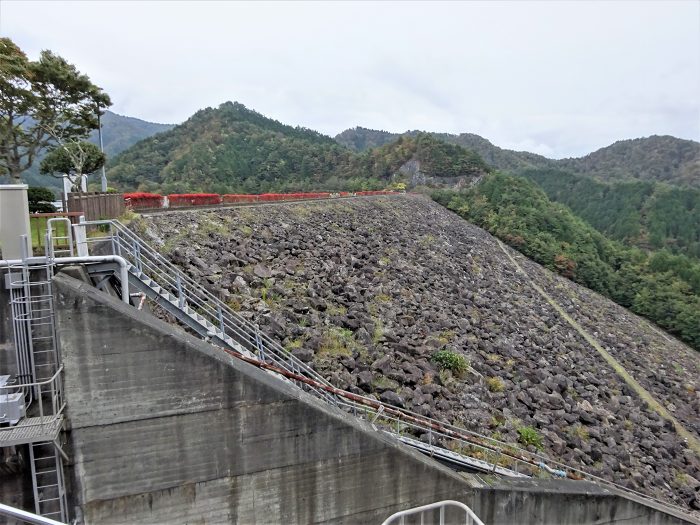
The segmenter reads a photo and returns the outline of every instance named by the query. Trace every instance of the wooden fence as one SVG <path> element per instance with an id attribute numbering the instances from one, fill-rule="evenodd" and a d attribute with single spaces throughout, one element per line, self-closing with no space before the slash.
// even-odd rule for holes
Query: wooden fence
<path id="1" fill-rule="evenodd" d="M 67 208 L 69 212 L 82 212 L 85 216 L 86 220 L 99 220 L 116 218 L 124 214 L 125 210 L 125 206 L 123 194 L 119 193 L 86 192 L 84 193 L 69 193 L 67 196 Z"/>

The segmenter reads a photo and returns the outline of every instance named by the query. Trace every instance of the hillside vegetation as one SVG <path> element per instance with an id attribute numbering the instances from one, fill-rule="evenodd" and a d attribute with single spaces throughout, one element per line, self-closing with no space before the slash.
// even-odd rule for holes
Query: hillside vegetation
<path id="1" fill-rule="evenodd" d="M 400 134 L 357 127 L 345 131 L 337 135 L 334 139 L 344 146 L 356 152 L 363 152 L 373 148 L 377 148 L 396 141 L 401 137 L 415 137 L 419 135 L 428 135 L 440 141 L 465 148 L 479 155 L 489 166 L 503 170 L 511 170 L 550 166 L 551 160 L 533 153 L 507 150 L 494 145 L 487 140 L 475 134 L 465 133 L 459 135 L 443 133 L 430 133 L 419 131 L 409 131 Z"/>
<path id="2" fill-rule="evenodd" d="M 667 251 L 645 252 L 610 240 L 571 212 L 568 208 L 550 201 L 544 192 L 533 183 L 523 178 L 498 173 L 490 175 L 478 185 L 460 193 L 445 191 L 435 193 L 433 198 L 466 219 L 486 229 L 540 264 L 609 297 L 618 303 L 647 318 L 700 350 L 700 262 L 681 256 L 675 256 Z"/>
<path id="3" fill-rule="evenodd" d="M 457 135 L 442 133 L 429 133 L 434 137 L 442 141 L 468 148 L 481 156 L 486 163 L 499 170 L 514 171 L 537 168 L 549 168 L 569 171 L 607 182 L 633 180 L 668 183 L 674 185 L 700 188 L 700 143 L 668 136 L 660 136 L 620 141 L 580 158 L 556 160 L 531 153 L 504 149 L 475 134 L 466 133 Z M 344 131 L 335 137 L 338 142 L 355 151 L 362 151 L 389 143 L 401 136 L 413 136 L 425 132 L 411 131 L 399 134 L 357 127 Z"/>
<path id="4" fill-rule="evenodd" d="M 606 181 L 617 181 L 631 179 L 669 183 L 675 185 L 700 188 L 700 143 L 668 136 L 650 136 L 652 137 L 620 141 L 580 158 L 557 160 L 558 167 Z"/>
<path id="5" fill-rule="evenodd" d="M 632 181 L 609 184 L 600 182 L 588 177 L 553 169 L 532 169 L 517 173 L 535 182 L 545 191 L 550 199 L 568 206 L 573 212 L 610 238 L 648 249 L 667 249 L 672 252 L 700 258 L 700 189 L 678 188 L 649 181 Z"/>
<path id="6" fill-rule="evenodd" d="M 287 191 L 380 189 L 391 183 L 404 165 L 410 161 L 418 161 L 422 174 L 438 181 L 462 177 L 470 178 L 489 170 L 479 155 L 460 147 L 444 143 L 427 135 L 402 138 L 393 143 L 362 154 L 356 154 L 340 146 L 332 139 L 311 130 L 287 126 L 246 108 L 241 104 L 228 102 L 215 109 L 209 108 L 198 112 L 184 123 L 167 132 L 141 142 L 112 161 L 108 175 L 110 180 L 122 188 L 171 193 L 200 191 L 218 193 L 252 193 L 272 191 Z"/>

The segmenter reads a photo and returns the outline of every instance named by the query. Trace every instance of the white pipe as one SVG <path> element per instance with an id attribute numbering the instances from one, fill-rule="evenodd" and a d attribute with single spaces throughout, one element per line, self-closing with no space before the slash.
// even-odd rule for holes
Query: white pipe
<path id="1" fill-rule="evenodd" d="M 119 264 L 120 268 L 121 294 L 122 301 L 129 304 L 130 302 L 128 279 L 128 273 L 129 263 L 122 257 L 114 255 L 106 255 L 102 256 L 66 257 L 55 258 L 57 264 L 77 264 L 108 262 L 113 262 Z M 0 260 L 0 266 L 20 265 L 25 263 L 46 263 L 46 257 L 29 257 L 24 260 L 20 259 L 8 260 Z"/>

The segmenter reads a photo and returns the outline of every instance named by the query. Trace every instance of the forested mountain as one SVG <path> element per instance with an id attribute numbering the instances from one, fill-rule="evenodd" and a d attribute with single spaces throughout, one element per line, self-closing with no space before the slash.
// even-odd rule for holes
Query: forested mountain
<path id="1" fill-rule="evenodd" d="M 378 148 L 374 148 L 351 158 L 350 171 L 357 176 L 365 175 L 380 180 L 391 180 L 405 182 L 412 186 L 420 185 L 441 186 L 460 186 L 492 170 L 477 153 L 459 146 L 443 142 L 428 134 L 418 134 L 413 136 L 402 136 L 395 141 Z"/>
<path id="2" fill-rule="evenodd" d="M 383 188 L 395 180 L 417 179 L 421 183 L 431 182 L 436 185 L 451 185 L 486 172 L 489 168 L 478 155 L 461 147 L 447 144 L 425 134 L 402 138 L 392 143 L 359 155 L 342 147 L 331 138 L 311 130 L 283 125 L 237 103 L 228 102 L 215 109 L 209 108 L 198 112 L 184 123 L 167 132 L 141 142 L 111 161 L 108 179 L 122 188 L 147 191 L 174 192 L 208 191 L 222 193 L 310 190 L 365 189 Z"/>
<path id="3" fill-rule="evenodd" d="M 102 134 L 104 150 L 109 158 L 127 149 L 139 141 L 160 132 L 170 130 L 174 125 L 153 123 L 131 117 L 119 115 L 107 110 L 102 117 Z M 44 156 L 42 153 L 35 161 L 32 167 L 24 172 L 22 179 L 31 186 L 41 186 L 62 189 L 62 183 L 60 179 L 45 175 L 39 174 L 39 165 Z M 99 146 L 98 132 L 94 130 L 90 135 L 88 141 Z"/>
<path id="4" fill-rule="evenodd" d="M 573 212 L 610 238 L 648 249 L 666 248 L 673 252 L 700 258 L 700 189 L 680 188 L 648 181 L 634 181 L 603 183 L 589 177 L 554 169 L 529 169 L 517 173 L 537 183 L 545 192 L 550 199 L 568 206 Z"/>
<path id="5" fill-rule="evenodd" d="M 536 168 L 552 168 L 565 170 L 605 181 L 639 180 L 661 182 L 681 186 L 700 187 L 700 143 L 668 136 L 660 136 L 620 141 L 580 158 L 554 160 L 536 154 L 502 149 L 476 134 L 465 133 L 458 135 L 439 133 L 430 133 L 435 137 L 446 142 L 459 145 L 476 152 L 490 165 L 499 170 L 514 171 Z M 413 131 L 397 134 L 358 127 L 347 130 L 336 136 L 338 142 L 355 151 L 364 151 L 369 148 L 377 147 L 395 140 L 400 136 L 414 136 L 421 132 Z"/>
<path id="6" fill-rule="evenodd" d="M 106 111 L 101 120 L 102 124 L 102 135 L 104 151 L 109 158 L 113 157 L 132 146 L 139 141 L 159 133 L 172 129 L 175 125 L 149 122 L 136 118 L 116 114 L 110 111 Z M 95 130 L 90 134 L 89 141 L 99 145 L 99 141 L 98 132 Z"/>
<path id="7" fill-rule="evenodd" d="M 477 185 L 461 192 L 441 191 L 434 194 L 435 199 L 468 220 L 486 229 L 537 262 L 612 299 L 636 313 L 643 315 L 696 348 L 700 350 L 700 263 L 685 256 L 674 256 L 667 251 L 647 252 L 610 240 L 574 214 L 565 206 L 551 202 L 543 191 L 534 183 L 524 178 L 498 173 L 489 175 Z"/>
<path id="8" fill-rule="evenodd" d="M 604 181 L 616 181 L 634 179 L 669 183 L 674 185 L 700 187 L 700 143 L 668 136 L 650 136 L 652 137 L 620 141 L 580 158 L 557 160 L 557 167 L 581 174 L 594 177 Z"/>
<path id="9" fill-rule="evenodd" d="M 196 113 L 184 123 L 163 134 L 144 140 L 117 157 L 110 163 L 108 178 L 121 188 L 173 192 L 204 191 L 222 193 L 251 192 L 290 188 L 301 189 L 322 187 L 321 182 L 335 174 L 338 164 L 346 164 L 351 153 L 330 138 L 309 129 L 291 127 L 266 117 L 238 103 L 227 102 L 215 109 L 207 108 Z"/>
<path id="10" fill-rule="evenodd" d="M 346 130 L 335 137 L 336 141 L 354 151 L 363 152 L 371 148 L 380 147 L 395 141 L 400 137 L 414 137 L 421 134 L 428 134 L 441 141 L 463 147 L 473 151 L 482 157 L 487 164 L 497 169 L 509 170 L 548 166 L 554 161 L 533 153 L 507 150 L 494 145 L 487 140 L 475 134 L 465 133 L 457 135 L 444 133 L 429 133 L 414 130 L 399 134 L 359 127 Z"/>

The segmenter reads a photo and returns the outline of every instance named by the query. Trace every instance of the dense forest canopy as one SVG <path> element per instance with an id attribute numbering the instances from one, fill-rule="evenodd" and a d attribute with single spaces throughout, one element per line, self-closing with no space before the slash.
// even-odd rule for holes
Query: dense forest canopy
<path id="1" fill-rule="evenodd" d="M 658 249 L 666 248 L 672 252 L 700 258 L 700 189 L 679 188 L 650 181 L 629 181 L 610 184 L 600 182 L 592 178 L 555 169 L 531 169 L 517 173 L 535 182 L 542 188 L 550 199 L 568 206 L 574 213 L 611 238 L 644 248 Z"/>

